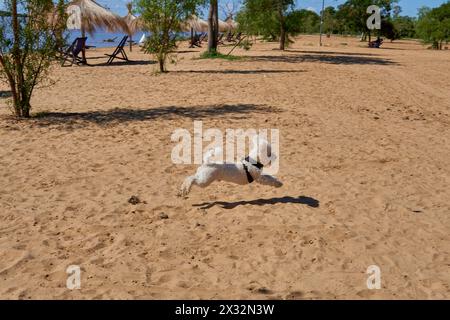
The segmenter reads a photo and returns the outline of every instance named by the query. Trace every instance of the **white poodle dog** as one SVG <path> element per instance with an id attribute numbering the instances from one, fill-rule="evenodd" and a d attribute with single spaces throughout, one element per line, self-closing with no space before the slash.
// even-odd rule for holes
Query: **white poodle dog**
<path id="1" fill-rule="evenodd" d="M 253 140 L 253 147 L 249 156 L 244 159 L 239 163 L 221 163 L 211 161 L 224 151 L 220 148 L 213 149 L 206 152 L 203 163 L 197 170 L 195 175 L 187 177 L 184 182 L 178 195 L 183 197 L 189 194 L 193 185 L 203 188 L 208 187 L 213 181 L 225 181 L 234 183 L 240 185 L 250 184 L 254 182 L 264 185 L 280 188 L 283 184 L 273 176 L 269 175 L 264 175 L 262 172 L 264 167 L 269 165 L 276 160 L 276 155 L 272 153 L 272 149 L 270 144 L 266 140 L 255 137 Z"/>

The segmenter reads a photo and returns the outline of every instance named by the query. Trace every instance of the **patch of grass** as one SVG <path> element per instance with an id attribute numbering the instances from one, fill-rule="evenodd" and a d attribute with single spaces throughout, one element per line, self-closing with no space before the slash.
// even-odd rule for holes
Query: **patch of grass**
<path id="1" fill-rule="evenodd" d="M 231 55 L 226 55 L 219 52 L 210 53 L 206 51 L 207 52 L 203 52 L 200 56 L 200 59 L 222 59 L 230 61 L 234 61 L 241 60 L 242 58 L 242 57 Z"/>

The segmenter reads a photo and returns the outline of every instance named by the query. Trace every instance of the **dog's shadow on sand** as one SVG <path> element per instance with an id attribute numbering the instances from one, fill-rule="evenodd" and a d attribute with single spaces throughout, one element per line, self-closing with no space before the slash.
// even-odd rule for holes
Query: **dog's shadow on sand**
<path id="1" fill-rule="evenodd" d="M 295 197 L 285 196 L 287 197 L 264 199 L 259 199 L 247 201 L 228 202 L 220 201 L 208 202 L 200 204 L 195 204 L 192 206 L 199 207 L 202 209 L 207 209 L 211 208 L 215 206 L 220 206 L 225 209 L 233 209 L 239 206 L 251 205 L 256 206 L 272 205 L 281 203 L 282 204 L 288 204 L 288 203 L 305 205 L 309 207 L 316 208 L 320 206 L 320 201 L 310 197 L 303 196 Z"/>

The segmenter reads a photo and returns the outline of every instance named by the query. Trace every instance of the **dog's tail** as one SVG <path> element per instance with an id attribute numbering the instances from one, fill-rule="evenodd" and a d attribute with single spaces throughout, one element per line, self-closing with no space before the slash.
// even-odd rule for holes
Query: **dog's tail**
<path id="1" fill-rule="evenodd" d="M 222 148 L 219 147 L 215 147 L 217 148 L 210 149 L 204 154 L 203 161 L 204 164 L 219 163 L 223 163 L 223 152 Z"/>

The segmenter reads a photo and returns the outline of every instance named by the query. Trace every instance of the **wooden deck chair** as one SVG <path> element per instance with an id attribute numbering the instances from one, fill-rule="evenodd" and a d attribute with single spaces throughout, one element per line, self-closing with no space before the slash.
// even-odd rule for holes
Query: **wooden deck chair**
<path id="1" fill-rule="evenodd" d="M 76 38 L 73 42 L 66 50 L 62 52 L 62 62 L 61 66 L 63 66 L 64 67 L 66 62 L 69 61 L 71 62 L 71 66 L 74 64 L 87 64 L 87 61 L 81 56 L 80 55 L 85 47 L 86 45 L 87 37 L 83 37 L 81 38 Z"/>
<path id="2" fill-rule="evenodd" d="M 224 40 L 223 42 L 224 34 L 225 33 L 220 33 L 218 37 L 218 42 L 216 42 L 220 45 L 224 45 Z"/>
<path id="3" fill-rule="evenodd" d="M 201 35 L 199 35 L 195 34 L 191 39 L 190 43 L 190 47 L 189 48 L 199 47 L 200 49 L 201 45 Z"/>
<path id="4" fill-rule="evenodd" d="M 234 37 L 234 33 L 230 31 L 227 33 L 226 41 L 229 42 L 235 42 Z"/>
<path id="5" fill-rule="evenodd" d="M 207 41 L 208 35 L 208 33 L 204 32 L 206 33 L 201 34 L 200 39 L 200 43 L 204 42 L 202 41 Z"/>
<path id="6" fill-rule="evenodd" d="M 109 56 L 109 59 L 107 63 L 109 66 L 116 58 L 121 60 L 130 61 L 124 49 L 128 39 L 128 36 L 124 36 L 115 50 L 112 55 L 106 54 L 104 55 Z M 119 55 L 120 53 L 121 57 L 117 55 Z"/>

